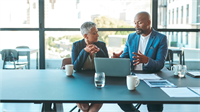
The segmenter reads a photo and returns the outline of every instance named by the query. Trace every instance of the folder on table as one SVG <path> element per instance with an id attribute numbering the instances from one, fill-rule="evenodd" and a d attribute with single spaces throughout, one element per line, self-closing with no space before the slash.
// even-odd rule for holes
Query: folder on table
<path id="1" fill-rule="evenodd" d="M 195 71 L 193 72 L 192 70 L 191 72 L 187 72 L 187 75 L 191 76 L 195 78 L 200 78 L 200 71 Z"/>

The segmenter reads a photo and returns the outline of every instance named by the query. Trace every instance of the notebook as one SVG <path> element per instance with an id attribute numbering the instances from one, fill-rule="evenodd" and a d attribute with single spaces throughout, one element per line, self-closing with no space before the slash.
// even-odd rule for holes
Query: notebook
<path id="1" fill-rule="evenodd" d="M 189 75 L 196 78 L 200 78 L 200 71 L 190 71 L 192 72 L 187 72 L 187 75 Z"/>
<path id="2" fill-rule="evenodd" d="M 104 72 L 105 74 L 105 76 L 109 76 L 122 77 L 126 77 L 124 76 L 130 75 L 131 68 L 130 63 L 131 65 L 130 60 L 129 58 L 102 58 L 96 57 L 95 59 L 94 57 L 95 71 L 98 72 Z"/>

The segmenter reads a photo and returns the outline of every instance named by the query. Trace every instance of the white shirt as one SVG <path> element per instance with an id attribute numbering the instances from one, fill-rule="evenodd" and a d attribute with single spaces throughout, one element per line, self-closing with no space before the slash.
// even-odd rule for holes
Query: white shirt
<path id="1" fill-rule="evenodd" d="M 142 36 L 141 34 L 140 38 L 138 50 L 138 54 L 139 52 L 140 51 L 143 55 L 145 53 L 146 47 L 151 34 L 151 31 L 150 34 L 146 36 Z M 141 64 L 136 65 L 134 69 L 135 70 L 143 70 L 143 63 L 139 63 Z M 145 64 L 146 65 L 149 63 Z"/>

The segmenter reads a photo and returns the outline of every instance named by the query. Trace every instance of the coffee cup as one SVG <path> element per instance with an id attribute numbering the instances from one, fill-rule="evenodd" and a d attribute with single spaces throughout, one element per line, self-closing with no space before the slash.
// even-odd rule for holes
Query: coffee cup
<path id="1" fill-rule="evenodd" d="M 177 75 L 178 77 L 178 73 L 181 71 L 182 67 L 181 65 L 173 65 L 171 68 L 171 69 L 176 77 Z"/>
<path id="2" fill-rule="evenodd" d="M 72 76 L 73 72 L 73 64 L 68 64 L 66 65 L 65 66 L 65 72 L 64 70 L 62 71 L 66 73 L 67 76 Z"/>
<path id="3" fill-rule="evenodd" d="M 139 85 L 140 81 L 137 76 L 131 75 L 127 75 L 126 78 L 126 82 L 128 90 L 135 90 L 138 85 Z"/>

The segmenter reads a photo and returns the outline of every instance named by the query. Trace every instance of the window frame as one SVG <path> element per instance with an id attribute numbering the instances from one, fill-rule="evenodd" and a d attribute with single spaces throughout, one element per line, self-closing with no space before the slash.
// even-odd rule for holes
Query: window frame
<path id="1" fill-rule="evenodd" d="M 3 31 L 39 31 L 39 69 L 45 69 L 45 31 L 80 31 L 80 29 L 78 28 L 45 28 L 44 25 L 45 22 L 44 17 L 44 0 L 38 0 L 39 2 L 39 28 L 1 28 L 0 30 Z M 200 32 L 200 29 L 165 29 L 159 28 L 158 30 L 158 23 L 157 19 L 158 15 L 158 0 L 151 0 L 152 6 L 151 12 L 152 18 L 152 28 L 160 32 L 194 32 Z M 135 28 L 98 28 L 99 31 L 131 31 L 135 30 Z M 175 18 L 172 18 L 172 22 L 174 19 Z M 188 13 L 187 17 L 189 15 Z M 188 6 L 187 8 L 189 8 Z M 173 14 L 172 16 L 174 16 Z"/>

